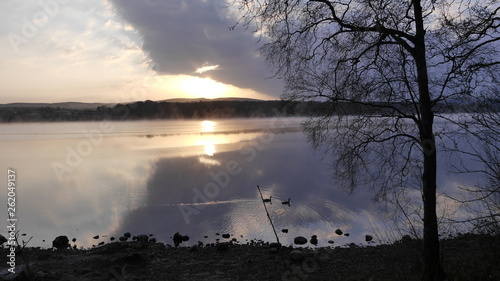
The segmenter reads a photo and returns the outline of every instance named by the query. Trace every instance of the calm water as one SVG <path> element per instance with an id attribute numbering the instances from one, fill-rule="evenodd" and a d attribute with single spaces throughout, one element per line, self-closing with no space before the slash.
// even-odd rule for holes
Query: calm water
<path id="1" fill-rule="evenodd" d="M 7 168 L 16 170 L 16 209 L 20 233 L 26 233 L 22 240 L 33 238 L 28 245 L 34 246 L 51 247 L 51 242 L 58 234 L 77 239 L 77 245 L 87 247 L 128 231 L 134 234 L 153 233 L 159 242 L 172 243 L 171 237 L 176 231 L 192 237 L 185 245 L 194 245 L 198 241 L 215 242 L 215 233 L 229 233 L 243 243 L 248 239 L 276 240 L 256 187 L 260 185 L 264 197 L 272 197 L 272 205 L 267 205 L 282 244 L 291 244 L 294 237 L 317 235 L 321 246 L 326 246 L 329 239 L 334 240 L 336 245 L 364 242 L 364 234 L 378 235 L 375 230 L 383 228 L 377 206 L 370 204 L 371 193 L 360 190 L 350 195 L 338 189 L 330 179 L 328 160 L 311 149 L 300 129 L 301 119 L 288 118 L 284 119 L 244 119 L 205 121 L 150 121 L 128 122 L 48 123 L 0 124 L 0 132 L 2 181 L 6 182 Z M 339 227 L 351 236 L 338 236 L 333 231 Z M 0 202 L 7 202 L 7 192 L 1 192 Z M 8 219 L 3 207 L 1 213 L 2 221 Z M 291 197 L 291 206 L 280 203 Z M 290 230 L 287 234 L 280 231 L 285 228 Z M 93 240 L 93 235 L 101 235 L 99 239 Z"/>

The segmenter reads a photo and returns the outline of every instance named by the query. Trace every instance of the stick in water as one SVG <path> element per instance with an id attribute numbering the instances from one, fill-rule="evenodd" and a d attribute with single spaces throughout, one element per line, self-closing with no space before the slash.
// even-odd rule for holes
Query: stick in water
<path id="1" fill-rule="evenodd" d="M 257 185 L 258 190 L 263 204 L 268 218 L 270 222 L 272 227 L 278 243 L 281 245 L 277 234 L 275 228 L 268 211 L 262 195 L 259 185 Z"/>

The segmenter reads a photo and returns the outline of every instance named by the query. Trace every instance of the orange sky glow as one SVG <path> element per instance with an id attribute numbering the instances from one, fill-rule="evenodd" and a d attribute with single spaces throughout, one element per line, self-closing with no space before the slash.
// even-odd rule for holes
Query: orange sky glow
<path id="1" fill-rule="evenodd" d="M 227 70 L 227 63 L 216 63 L 225 59 L 216 54 L 212 63 L 199 59 L 186 60 L 187 70 L 178 70 L 163 62 L 161 71 L 155 69 L 158 64 L 149 51 L 145 49 L 147 36 L 122 17 L 117 10 L 115 1 L 107 0 L 70 1 L 62 0 L 22 1 L 5 1 L 0 4 L 0 14 L 2 21 L 0 32 L 0 103 L 25 102 L 64 102 L 68 101 L 117 103 L 141 100 L 162 100 L 176 98 L 201 98 L 240 97 L 270 100 L 279 98 L 279 92 L 264 92 L 246 84 L 242 86 L 227 81 L 221 82 L 218 78 L 214 78 L 213 74 L 223 75 L 221 71 Z M 200 0 L 207 8 L 213 23 L 225 27 L 230 23 L 220 21 L 212 6 Z M 179 46 L 180 51 L 184 46 L 193 48 L 199 43 L 187 41 Z M 178 5 L 176 1 L 168 2 L 164 5 Z M 168 58 L 176 58 L 177 53 L 172 53 Z M 165 44 L 177 44 L 173 39 Z M 187 37 L 190 31 L 184 31 Z M 158 50 L 163 47 L 159 43 Z M 201 52 L 206 52 L 200 46 Z M 207 42 L 212 39 L 207 37 Z"/>

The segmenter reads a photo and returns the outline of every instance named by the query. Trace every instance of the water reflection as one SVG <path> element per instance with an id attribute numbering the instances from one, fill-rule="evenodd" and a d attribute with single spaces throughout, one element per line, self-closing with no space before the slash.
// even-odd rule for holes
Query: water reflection
<path id="1" fill-rule="evenodd" d="M 221 166 L 221 162 L 217 160 L 210 158 L 202 156 L 201 155 L 198 159 L 199 162 L 206 165 L 210 165 Z"/>
<path id="2" fill-rule="evenodd" d="M 188 244 L 215 241 L 214 233 L 229 233 L 242 242 L 246 239 L 261 239 L 273 242 L 275 238 L 255 185 L 259 184 L 265 197 L 273 196 L 273 204 L 268 207 L 282 244 L 291 244 L 295 236 L 319 235 L 320 246 L 327 246 L 326 241 L 334 240 L 336 245 L 364 241 L 364 234 L 372 234 L 380 225 L 378 208 L 371 204 L 370 190 L 359 189 L 349 196 L 331 182 L 327 162 L 322 161 L 322 155 L 313 151 L 297 129 L 301 119 L 289 119 L 280 134 L 271 133 L 269 129 L 274 119 L 251 119 L 247 120 L 133 122 L 113 123 L 113 130 L 103 133 L 102 140 L 91 146 L 86 154 L 77 153 L 83 144 L 90 141 L 83 132 L 92 132 L 101 125 L 93 123 L 18 124 L 18 131 L 10 125 L 0 125 L 6 135 L 0 135 L 2 150 L 1 169 L 15 168 L 18 176 L 19 230 L 33 237 L 30 246 L 50 247 L 52 239 L 59 235 L 77 238 L 77 244 L 88 247 L 101 241 L 92 239 L 94 235 L 118 236 L 127 231 L 137 234 L 154 233 L 160 242 L 172 243 L 170 237 L 177 231 L 192 237 Z M 66 167 L 61 182 L 56 175 L 53 165 L 56 161 Z M 439 181 L 448 183 L 448 189 L 456 188 L 463 180 L 454 182 L 442 175 Z M 352 234 L 348 237 L 334 234 L 336 227 Z M 6 193 L 0 193 L 0 202 L 6 202 Z M 291 197 L 291 206 L 280 204 Z M 285 227 L 289 233 L 281 232 Z"/>
<path id="3" fill-rule="evenodd" d="M 215 140 L 212 138 L 205 135 L 202 135 L 198 144 L 200 144 L 204 146 L 204 150 L 205 154 L 209 156 L 213 156 L 216 153 L 215 144 L 220 143 L 225 143 L 225 140 L 220 140 L 224 138 L 220 138 Z M 202 133 L 206 133 L 215 132 L 215 129 L 216 123 L 212 121 L 206 120 L 201 122 L 201 124 L 202 130 L 201 128 Z"/>
<path id="4" fill-rule="evenodd" d="M 201 122 L 202 130 L 202 132 L 206 133 L 207 132 L 213 132 L 215 131 L 215 127 L 216 123 L 212 121 L 206 120 Z"/>
<path id="5" fill-rule="evenodd" d="M 17 196 L 19 220 L 18 229 L 29 237 L 34 236 L 28 245 L 50 247 L 53 239 L 59 235 L 68 235 L 71 239 L 76 236 L 79 245 L 89 246 L 96 242 L 90 237 L 100 233 L 109 233 L 118 228 L 126 211 L 140 207 L 144 204 L 144 187 L 152 169 L 152 160 L 122 149 L 124 145 L 117 142 L 103 142 L 98 146 L 94 146 L 87 156 L 69 153 L 77 151 L 77 146 L 80 140 L 70 139 L 40 139 L 42 140 L 3 141 L 2 145 L 9 153 L 2 153 L 1 167 L 3 171 L 9 167 L 15 169 L 18 177 Z M 66 166 L 60 182 L 51 164 L 56 162 Z M 0 196 L 1 202 L 6 202 L 3 192 Z"/>
<path id="6" fill-rule="evenodd" d="M 370 203 L 370 194 L 360 192 L 352 197 L 332 186 L 329 180 L 329 175 L 325 165 L 319 161 L 321 155 L 315 155 L 307 145 L 299 132 L 279 135 L 273 135 L 272 141 L 264 144 L 257 142 L 258 138 L 239 143 L 238 148 L 215 154 L 211 158 L 195 156 L 177 158 L 167 157 L 158 159 L 147 187 L 146 207 L 132 211 L 126 218 L 121 231 L 146 232 L 155 233 L 160 240 L 170 242 L 170 236 L 177 231 L 191 235 L 194 245 L 198 241 L 215 242 L 215 233 L 230 233 L 243 242 L 249 238 L 261 239 L 271 241 L 275 239 L 264 210 L 256 186 L 260 184 L 265 197 L 273 196 L 274 203 L 269 206 L 270 214 L 278 230 L 282 243 L 290 244 L 297 235 L 310 236 L 316 233 L 322 240 L 322 246 L 326 245 L 326 240 L 335 239 L 339 244 L 351 241 L 361 242 L 365 234 L 371 233 L 370 226 L 374 217 L 365 214 L 378 212 Z M 333 233 L 337 227 L 353 233 L 350 237 L 338 237 Z M 291 206 L 280 204 L 289 198 L 292 200 Z M 227 167 L 231 163 L 234 174 L 230 173 Z M 289 229 L 288 233 L 280 232 L 283 228 Z"/>
<path id="7" fill-rule="evenodd" d="M 104 125 L 98 122 L 78 123 L 18 124 L 3 124 L 0 137 L 2 148 L 1 169 L 15 168 L 19 177 L 18 206 L 22 217 L 18 224 L 20 232 L 35 236 L 30 242 L 31 246 L 50 247 L 52 239 L 59 235 L 67 235 L 70 239 L 76 237 L 78 245 L 87 247 L 99 242 L 92 239 L 94 235 L 115 235 L 126 229 L 140 233 L 147 232 L 156 233 L 167 241 L 171 231 L 178 227 L 168 222 L 169 228 L 158 232 L 150 227 L 158 222 L 154 218 L 163 212 L 153 212 L 158 208 L 168 208 L 168 204 L 173 205 L 172 217 L 179 217 L 178 204 L 189 204 L 189 200 L 180 200 L 178 188 L 186 192 L 191 192 L 190 180 L 205 176 L 208 168 L 213 169 L 226 165 L 222 154 L 238 151 L 242 143 L 250 143 L 265 133 L 257 128 L 269 122 L 261 119 L 252 121 L 234 120 L 222 123 L 220 127 L 214 122 L 187 121 L 145 122 L 120 122 L 111 124 L 113 129 L 105 132 L 97 130 Z M 165 190 L 162 198 L 179 198 L 168 203 L 151 201 L 151 185 L 155 186 L 155 178 L 158 174 L 167 175 L 170 180 L 174 179 L 178 186 L 173 186 L 167 181 L 160 182 L 159 186 Z M 134 220 L 142 212 L 152 213 L 147 219 Z M 170 169 L 159 168 L 165 161 L 174 163 Z M 6 194 L 0 193 L 0 200 L 6 202 Z M 187 160 L 191 161 L 189 165 L 178 165 Z M 177 173 L 180 167 L 184 170 L 184 175 Z M 137 227 L 146 222 L 149 227 Z M 53 167 L 58 166 L 59 176 Z"/>

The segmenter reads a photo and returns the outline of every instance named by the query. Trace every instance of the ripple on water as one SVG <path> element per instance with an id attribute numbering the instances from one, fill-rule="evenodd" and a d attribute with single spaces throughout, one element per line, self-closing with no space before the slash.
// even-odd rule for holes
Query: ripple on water
<path id="1" fill-rule="evenodd" d="M 280 241 L 284 244 L 292 244 L 294 237 L 300 235 L 308 237 L 314 234 L 318 235 L 320 239 L 325 245 L 328 239 L 339 238 L 334 233 L 335 229 L 341 227 L 345 229 L 350 228 L 352 221 L 356 219 L 357 214 L 345 208 L 339 203 L 333 201 L 328 197 L 318 194 L 312 194 L 303 200 L 293 200 L 290 206 L 280 203 L 287 200 L 273 196 L 273 204 L 266 204 L 270 216 L 276 229 Z M 226 212 L 222 213 L 217 217 L 212 220 L 203 222 L 199 226 L 201 232 L 205 235 L 213 237 L 215 233 L 227 233 L 231 234 L 240 241 L 244 242 L 248 239 L 261 239 L 267 241 L 275 241 L 275 236 L 266 214 L 263 204 L 260 199 L 236 199 L 227 201 L 215 202 L 209 203 L 212 205 L 229 205 Z M 281 229 L 288 229 L 289 233 L 283 233 Z M 216 237 L 223 241 L 222 237 Z"/>

